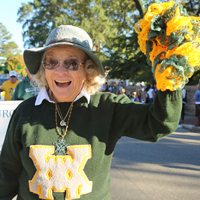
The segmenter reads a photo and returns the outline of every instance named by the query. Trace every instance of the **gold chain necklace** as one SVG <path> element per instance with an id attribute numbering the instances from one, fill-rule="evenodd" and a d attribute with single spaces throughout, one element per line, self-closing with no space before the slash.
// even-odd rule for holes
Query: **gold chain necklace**
<path id="1" fill-rule="evenodd" d="M 59 135 L 64 139 L 65 136 L 67 132 L 68 128 L 69 122 L 71 115 L 73 107 L 73 102 L 72 102 L 70 107 L 68 111 L 66 117 L 68 114 L 69 112 L 69 114 L 66 126 L 65 132 L 63 135 L 59 130 L 57 120 L 57 113 L 59 113 L 58 110 L 59 106 L 58 106 L 56 102 L 55 104 L 55 118 L 56 128 Z"/>
<path id="2" fill-rule="evenodd" d="M 66 122 L 65 121 L 65 120 L 69 113 L 72 109 L 70 108 L 73 106 L 73 102 L 72 102 L 68 111 L 64 118 L 63 117 L 62 113 L 60 109 L 60 108 L 57 103 L 55 105 L 60 118 L 61 119 L 60 124 L 62 126 L 67 126 Z"/>

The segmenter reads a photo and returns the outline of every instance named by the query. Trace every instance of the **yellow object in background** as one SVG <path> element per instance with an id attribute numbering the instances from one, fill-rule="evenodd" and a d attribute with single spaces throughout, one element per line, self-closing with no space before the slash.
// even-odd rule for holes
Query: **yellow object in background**
<path id="1" fill-rule="evenodd" d="M 0 101 L 4 101 L 5 95 L 5 91 L 1 91 L 3 92 L 0 92 Z"/>
<path id="2" fill-rule="evenodd" d="M 5 91 L 4 91 L 2 92 L 1 93 L 1 97 L 5 97 Z"/>

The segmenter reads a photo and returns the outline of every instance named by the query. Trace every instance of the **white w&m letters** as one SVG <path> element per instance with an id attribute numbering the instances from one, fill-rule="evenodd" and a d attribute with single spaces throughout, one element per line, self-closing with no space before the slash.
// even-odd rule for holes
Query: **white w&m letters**
<path id="1" fill-rule="evenodd" d="M 88 180 L 87 176 L 83 170 L 87 160 L 91 158 L 91 145 L 76 145 L 67 147 L 67 155 L 54 155 L 54 146 L 36 145 L 31 145 L 29 156 L 33 161 L 36 168 L 36 172 L 33 178 L 29 182 L 29 187 L 30 191 L 34 193 L 39 195 L 39 198 L 44 199 L 53 199 L 52 191 L 57 192 L 65 192 L 66 190 L 66 195 L 65 199 L 75 199 L 80 198 L 80 195 L 92 192 L 92 182 Z"/>

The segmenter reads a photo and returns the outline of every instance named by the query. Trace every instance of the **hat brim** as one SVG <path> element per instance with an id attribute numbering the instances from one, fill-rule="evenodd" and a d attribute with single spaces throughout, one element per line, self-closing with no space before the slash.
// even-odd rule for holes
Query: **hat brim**
<path id="1" fill-rule="evenodd" d="M 103 76 L 105 75 L 105 72 L 101 62 L 97 56 L 92 52 L 77 44 L 69 42 L 56 42 L 58 43 L 53 43 L 45 47 L 41 47 L 29 49 L 24 50 L 24 52 L 23 54 L 25 63 L 28 69 L 31 74 L 35 74 L 37 73 L 39 69 L 41 64 L 41 60 L 43 55 L 46 50 L 52 47 L 60 45 L 68 45 L 73 46 L 79 49 L 80 49 L 88 55 L 97 65 L 100 69 Z"/>

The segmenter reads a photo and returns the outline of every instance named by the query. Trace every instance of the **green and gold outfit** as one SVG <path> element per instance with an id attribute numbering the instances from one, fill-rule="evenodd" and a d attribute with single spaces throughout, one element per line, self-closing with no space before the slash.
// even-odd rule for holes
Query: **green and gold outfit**
<path id="1" fill-rule="evenodd" d="M 0 200 L 11 200 L 14 196 L 18 194 L 18 200 L 27 200 L 50 199 L 60 200 L 69 199 L 94 200 L 111 200 L 109 192 L 111 183 L 110 170 L 112 157 L 116 143 L 123 136 L 129 137 L 145 141 L 156 142 L 161 138 L 175 131 L 179 122 L 182 104 L 182 95 L 181 91 L 177 91 L 173 92 L 169 91 L 162 92 L 158 91 L 153 104 L 143 104 L 132 101 L 124 95 L 118 95 L 98 91 L 95 95 L 91 95 L 90 103 L 88 104 L 86 97 L 82 97 L 74 103 L 67 134 L 64 138 L 67 147 L 67 151 L 65 155 L 55 155 L 55 144 L 60 138 L 56 131 L 55 122 L 55 104 L 45 100 L 38 106 L 34 105 L 36 98 L 35 96 L 21 103 L 14 112 L 11 119 L 0 157 Z M 58 103 L 63 116 L 67 113 L 71 102 L 65 103 Z M 65 127 L 59 127 L 60 131 L 64 131 Z"/>

